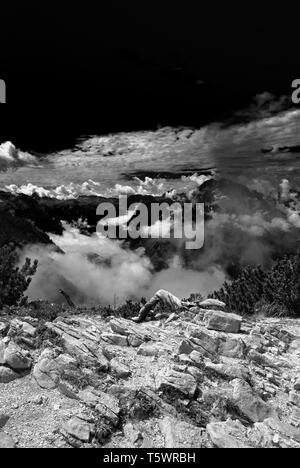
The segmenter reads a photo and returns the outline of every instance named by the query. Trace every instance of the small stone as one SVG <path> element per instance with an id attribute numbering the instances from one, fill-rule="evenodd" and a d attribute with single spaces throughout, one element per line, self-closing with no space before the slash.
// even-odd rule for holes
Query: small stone
<path id="1" fill-rule="evenodd" d="M 38 361 L 34 368 L 33 372 L 33 376 L 37 382 L 40 387 L 46 389 L 52 389 L 56 388 L 59 382 L 60 377 L 60 373 L 56 363 L 54 359 L 43 358 Z"/>
<path id="2" fill-rule="evenodd" d="M 167 320 L 166 320 L 165 324 L 171 323 L 172 322 L 176 320 L 178 320 L 179 317 L 178 314 L 174 313 L 173 312 Z"/>
<path id="3" fill-rule="evenodd" d="M 1 429 L 5 426 L 9 419 L 9 416 L 5 414 L 0 412 L 0 429 Z"/>
<path id="4" fill-rule="evenodd" d="M 159 350 L 154 346 L 147 344 L 142 344 L 138 350 L 136 354 L 148 357 L 157 356 Z"/>
<path id="5" fill-rule="evenodd" d="M 0 322 L 0 336 L 5 336 L 7 332 L 9 329 L 9 324 L 4 322 Z"/>
<path id="6" fill-rule="evenodd" d="M 0 366 L 0 383 L 5 383 L 3 384 L 9 383 L 19 378 L 19 375 L 11 369 L 6 367 Z"/>
<path id="7" fill-rule="evenodd" d="M 289 399 L 290 403 L 291 403 L 296 406 L 300 408 L 300 395 L 295 392 L 290 392 L 289 397 Z"/>
<path id="8" fill-rule="evenodd" d="M 291 417 L 291 424 L 295 427 L 297 428 L 300 427 L 300 409 L 296 407 L 294 407 Z"/>
<path id="9" fill-rule="evenodd" d="M 43 404 L 44 400 L 42 396 L 36 396 L 35 398 L 31 399 L 31 403 L 35 404 L 35 405 L 39 406 Z"/>
<path id="10" fill-rule="evenodd" d="M 34 337 L 36 333 L 36 328 L 31 325 L 30 324 L 26 322 L 22 322 L 22 330 L 24 334 L 30 336 L 30 337 Z"/>
<path id="11" fill-rule="evenodd" d="M 110 362 L 111 373 L 112 372 L 116 377 L 121 378 L 125 378 L 125 379 L 131 376 L 131 372 L 125 365 L 121 364 L 118 360 L 114 359 Z"/>
<path id="12" fill-rule="evenodd" d="M 9 449 L 16 448 L 16 445 L 13 439 L 8 435 L 3 432 L 0 432 L 0 449 Z"/>
<path id="13" fill-rule="evenodd" d="M 92 426 L 88 423 L 77 417 L 73 417 L 66 422 L 63 427 L 64 431 L 71 436 L 83 442 L 89 442 L 91 437 L 91 430 Z"/>
<path id="14" fill-rule="evenodd" d="M 180 355 L 189 355 L 194 349 L 194 348 L 191 343 L 191 342 L 187 340 L 183 340 L 180 344 L 178 348 L 177 354 Z"/>
<path id="15" fill-rule="evenodd" d="M 200 307 L 209 307 L 213 308 L 214 307 L 222 309 L 225 309 L 226 305 L 224 302 L 214 299 L 208 299 L 200 303 L 199 304 Z"/>
<path id="16" fill-rule="evenodd" d="M 184 374 L 176 371 L 172 371 L 167 374 L 163 373 L 157 377 L 157 390 L 160 391 L 168 390 L 169 389 L 177 392 L 189 397 L 189 398 L 193 398 L 195 394 L 197 386 L 197 383 L 194 377 L 188 374 Z"/>
<path id="17" fill-rule="evenodd" d="M 4 340 L 1 340 L 0 343 L 0 365 L 4 365 L 5 363 L 5 352 L 6 348 Z"/>
<path id="18" fill-rule="evenodd" d="M 300 379 L 298 379 L 294 385 L 294 389 L 297 391 L 300 391 Z"/>
<path id="19" fill-rule="evenodd" d="M 27 370 L 31 368 L 32 364 L 32 360 L 25 353 L 22 349 L 13 343 L 10 343 L 5 350 L 4 356 L 5 362 L 6 364 L 14 370 Z"/>
<path id="20" fill-rule="evenodd" d="M 141 432 L 137 429 L 135 428 L 131 422 L 128 423 L 124 425 L 123 431 L 126 438 L 133 444 L 137 443 L 140 440 L 142 440 L 142 436 Z"/>

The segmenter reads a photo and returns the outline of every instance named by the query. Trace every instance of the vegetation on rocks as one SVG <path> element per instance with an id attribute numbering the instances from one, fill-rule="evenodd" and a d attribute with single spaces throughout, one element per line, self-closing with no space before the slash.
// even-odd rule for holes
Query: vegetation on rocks
<path id="1" fill-rule="evenodd" d="M 300 251 L 297 254 L 285 257 L 275 262 L 272 268 L 269 272 L 265 272 L 261 267 L 248 267 L 242 270 L 238 278 L 232 282 L 226 282 L 221 290 L 214 293 L 212 297 L 225 302 L 231 312 L 237 312 L 246 315 L 252 315 L 256 313 L 260 313 L 269 316 L 300 316 Z"/>
<path id="2" fill-rule="evenodd" d="M 24 265 L 20 268 L 16 266 L 18 259 L 17 253 L 15 251 L 14 246 L 10 244 L 11 245 L 6 245 L 0 249 L 0 307 L 3 307 L 4 305 L 13 306 L 17 305 L 21 300 L 22 302 L 26 301 L 24 294 L 29 286 L 33 276 L 36 273 L 38 262 L 36 261 L 32 264 L 30 259 L 26 259 Z"/>

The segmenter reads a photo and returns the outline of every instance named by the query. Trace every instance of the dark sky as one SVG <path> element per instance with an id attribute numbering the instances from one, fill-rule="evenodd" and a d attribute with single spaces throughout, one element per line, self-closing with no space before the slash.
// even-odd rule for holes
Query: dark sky
<path id="1" fill-rule="evenodd" d="M 69 141 L 82 134 L 153 127 L 158 124 L 198 125 L 229 115 L 237 108 L 247 106 L 256 94 L 269 90 L 276 95 L 289 94 L 292 80 L 300 77 L 299 22 L 295 12 L 270 6 L 266 11 L 254 7 L 246 8 L 244 1 L 239 9 L 220 8 L 220 3 L 211 2 L 209 10 L 199 1 L 196 9 L 184 2 L 180 8 L 171 3 L 163 8 L 159 3 L 141 2 L 135 6 L 133 2 L 110 2 L 110 7 L 103 7 L 99 1 L 97 9 L 88 1 L 65 8 L 46 7 L 44 1 L 34 7 L 24 2 L 21 6 L 14 6 L 1 12 L 1 26 L 0 77 L 7 82 L 7 105 L 0 105 L 1 140 L 8 138 L 28 148 L 41 150 L 51 146 L 69 145 Z"/>

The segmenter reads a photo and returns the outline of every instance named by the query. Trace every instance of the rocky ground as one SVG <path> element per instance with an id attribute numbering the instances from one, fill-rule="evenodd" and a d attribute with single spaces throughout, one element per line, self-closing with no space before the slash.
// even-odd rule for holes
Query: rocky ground
<path id="1" fill-rule="evenodd" d="M 42 324 L 39 318 L 0 316 L 0 447 L 66 447 L 144 448 L 245 447 L 300 447 L 300 321 L 285 319 L 259 319 L 251 321 L 221 311 L 195 308 L 169 318 L 137 324 L 121 318 L 111 317 L 104 319 L 99 315 L 88 313 L 64 314 L 53 321 Z"/>

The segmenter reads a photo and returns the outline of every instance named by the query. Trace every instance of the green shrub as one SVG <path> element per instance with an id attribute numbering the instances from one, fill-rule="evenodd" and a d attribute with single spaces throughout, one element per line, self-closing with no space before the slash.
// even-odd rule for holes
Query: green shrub
<path id="1" fill-rule="evenodd" d="M 211 297 L 218 299 L 226 303 L 229 310 L 233 312 L 237 312 L 246 315 L 252 315 L 256 313 L 262 313 L 268 316 L 293 316 L 300 317 L 300 251 L 297 254 L 285 257 L 275 262 L 271 270 L 268 272 L 263 271 L 261 267 L 252 268 L 248 267 L 243 270 L 237 279 L 232 282 L 226 282 L 221 290 L 214 293 Z"/>
<path id="2" fill-rule="evenodd" d="M 30 259 L 26 259 L 25 264 L 20 268 L 16 266 L 18 260 L 18 256 L 13 245 L 6 245 L 0 249 L 0 308 L 6 305 L 9 306 L 15 306 L 21 301 L 25 301 L 24 293 L 28 288 L 32 279 L 32 277 L 36 272 L 38 264 L 36 260 L 32 265 Z"/>

